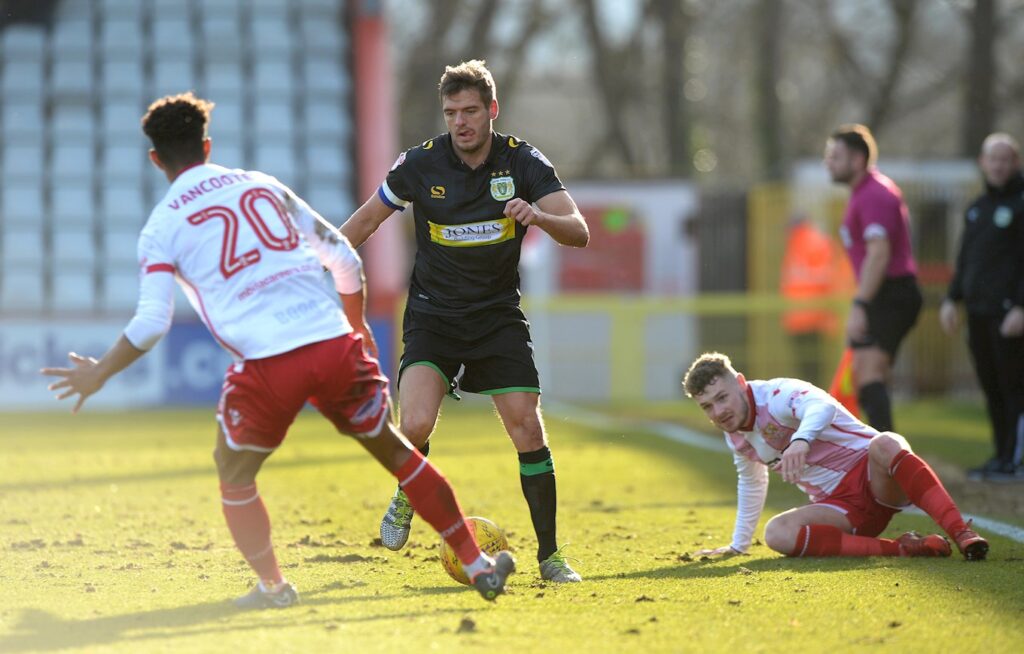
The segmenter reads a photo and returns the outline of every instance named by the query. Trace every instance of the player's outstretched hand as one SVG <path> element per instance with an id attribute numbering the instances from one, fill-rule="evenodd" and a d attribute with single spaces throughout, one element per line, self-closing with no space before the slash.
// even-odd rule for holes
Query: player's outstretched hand
<path id="1" fill-rule="evenodd" d="M 105 384 L 105 379 L 97 373 L 97 359 L 90 357 L 83 357 L 71 351 L 69 358 L 74 367 L 69 368 L 44 368 L 40 370 L 41 374 L 62 378 L 48 385 L 48 390 L 55 391 L 63 391 L 55 399 L 63 400 L 78 393 L 79 397 L 71 412 L 77 413 L 88 397 L 98 391 Z"/>
<path id="2" fill-rule="evenodd" d="M 791 444 L 787 447 L 778 463 L 772 468 L 780 473 L 785 481 L 791 483 L 798 481 L 805 464 L 808 451 L 810 447 L 808 442 L 804 440 L 798 439 L 791 442 Z"/>
<path id="3" fill-rule="evenodd" d="M 520 198 L 514 198 L 507 203 L 503 214 L 512 218 L 522 225 L 527 226 L 536 222 L 538 218 L 538 212 L 531 204 Z"/>
<path id="4" fill-rule="evenodd" d="M 723 558 L 727 558 L 741 554 L 743 554 L 729 545 L 711 549 L 702 549 L 694 553 L 693 557 L 698 558 L 705 557 L 714 559 Z"/>

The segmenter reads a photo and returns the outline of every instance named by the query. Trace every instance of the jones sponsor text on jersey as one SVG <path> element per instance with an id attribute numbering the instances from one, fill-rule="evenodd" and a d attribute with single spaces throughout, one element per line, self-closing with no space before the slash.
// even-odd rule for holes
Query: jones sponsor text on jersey
<path id="1" fill-rule="evenodd" d="M 493 220 L 455 225 L 444 225 L 428 221 L 432 241 L 441 245 L 453 247 L 471 247 L 495 244 L 515 238 L 515 221 L 509 217 L 502 217 Z"/>

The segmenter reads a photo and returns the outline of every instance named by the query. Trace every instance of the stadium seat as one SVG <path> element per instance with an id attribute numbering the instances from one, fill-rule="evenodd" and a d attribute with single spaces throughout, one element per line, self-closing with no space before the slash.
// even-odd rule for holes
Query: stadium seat
<path id="1" fill-rule="evenodd" d="M 345 45 L 341 32 L 337 27 L 339 19 L 334 13 L 312 13 L 303 16 L 300 22 L 301 41 L 305 50 L 310 53 L 314 53 L 321 56 L 337 57 L 341 55 Z"/>
<path id="2" fill-rule="evenodd" d="M 37 265 L 43 262 L 45 250 L 44 227 L 41 221 L 33 224 L 12 225 L 5 227 L 3 234 L 3 263 L 6 269 L 14 265 Z"/>
<path id="3" fill-rule="evenodd" d="M 44 284 L 44 275 L 41 266 L 37 265 L 33 267 L 20 266 L 16 267 L 5 267 L 0 273 L 0 307 L 4 312 L 21 311 L 38 311 L 45 307 Z"/>
<path id="4" fill-rule="evenodd" d="M 50 84 L 50 91 L 52 96 L 58 98 L 90 98 L 93 91 L 93 85 L 92 64 L 90 60 L 84 59 L 67 59 L 54 62 Z"/>
<path id="5" fill-rule="evenodd" d="M 142 31 L 138 17 L 125 16 L 118 13 L 102 22 L 101 50 L 107 64 L 137 60 L 141 63 L 142 41 Z M 141 80 L 141 76 L 136 82 Z"/>
<path id="6" fill-rule="evenodd" d="M 111 225 L 106 228 L 101 235 L 103 244 L 104 260 L 109 264 L 120 264 L 124 267 L 129 265 L 137 268 L 137 251 L 138 237 L 142 226 L 135 227 L 115 226 Z"/>
<path id="7" fill-rule="evenodd" d="M 20 57 L 24 55 L 6 55 L 2 68 L 2 94 L 5 99 L 21 99 L 41 101 L 44 93 L 44 63 L 42 58 L 36 59 L 29 56 L 23 59 L 14 57 Z"/>
<path id="8" fill-rule="evenodd" d="M 347 158 L 350 153 L 349 149 L 344 147 L 340 143 L 329 141 L 311 142 L 307 148 L 307 164 L 310 177 L 317 179 L 336 179 L 349 174 L 352 165 Z"/>
<path id="9" fill-rule="evenodd" d="M 282 60 L 287 60 L 292 48 L 292 37 L 286 16 L 283 11 L 277 12 L 269 12 L 265 9 L 261 8 L 250 24 L 251 31 L 250 49 L 257 60 L 265 59 Z M 278 3 L 278 7 L 283 10 L 283 6 Z"/>
<path id="10" fill-rule="evenodd" d="M 91 227 L 79 225 L 75 226 L 71 225 L 67 226 L 55 225 L 53 231 L 53 237 L 52 261 L 56 271 L 65 265 L 77 269 L 87 266 L 91 269 L 96 257 L 96 250 Z"/>
<path id="11" fill-rule="evenodd" d="M 307 96 L 316 97 L 339 97 L 344 95 L 347 89 L 346 76 L 341 68 L 340 61 L 329 57 L 316 56 L 306 59 L 303 66 L 305 90 Z"/>
<path id="12" fill-rule="evenodd" d="M 57 3 L 56 17 L 58 26 L 62 22 L 67 20 L 90 21 L 93 15 L 94 2 L 83 2 L 65 1 Z"/>
<path id="13" fill-rule="evenodd" d="M 347 114 L 336 100 L 328 100 L 312 99 L 305 106 L 306 113 L 305 128 L 306 137 L 309 142 L 314 142 L 320 138 L 334 138 L 347 137 L 350 127 Z"/>
<path id="14" fill-rule="evenodd" d="M 339 225 L 349 217 L 354 209 L 348 195 L 341 186 L 336 188 L 326 185 L 314 185 L 304 196 L 309 203 L 315 210 L 334 224 Z"/>
<path id="15" fill-rule="evenodd" d="M 274 100 L 285 101 L 292 95 L 294 86 L 294 75 L 292 67 L 286 60 L 258 58 L 255 62 L 254 72 L 256 93 L 261 102 Z"/>
<path id="16" fill-rule="evenodd" d="M 339 7 L 336 0 L 298 0 L 298 2 L 306 11 L 315 10 L 325 12 L 337 12 Z"/>
<path id="17" fill-rule="evenodd" d="M 94 129 L 95 122 L 90 104 L 77 102 L 71 103 L 57 104 L 53 106 L 51 125 L 51 130 L 56 142 L 65 142 L 72 141 L 82 143 L 91 143 L 94 139 Z"/>
<path id="18" fill-rule="evenodd" d="M 154 77 L 152 91 L 153 98 L 165 95 L 181 93 L 190 90 L 195 87 L 192 65 L 189 59 L 162 57 L 158 55 L 154 63 Z"/>
<path id="19" fill-rule="evenodd" d="M 228 141 L 224 139 L 214 139 L 211 157 L 212 161 L 220 165 L 230 168 L 246 168 L 243 148 L 240 142 L 236 141 Z"/>
<path id="20" fill-rule="evenodd" d="M 45 30 L 41 26 L 14 24 L 5 27 L 0 33 L 0 39 L 2 39 L 2 49 L 4 61 L 23 61 L 27 60 L 42 61 L 45 53 L 47 39 Z"/>
<path id="21" fill-rule="evenodd" d="M 166 17 L 152 22 L 153 38 L 151 45 L 155 56 L 155 61 L 159 62 L 162 57 L 170 56 L 185 57 L 193 50 L 193 31 L 178 2 L 176 7 L 173 11 L 173 17 Z"/>
<path id="22" fill-rule="evenodd" d="M 213 13 L 204 16 L 201 26 L 202 41 L 208 64 L 216 62 L 227 63 L 239 63 L 243 57 L 243 27 L 236 10 L 235 12 Z"/>
<path id="23" fill-rule="evenodd" d="M 11 100 L 2 103 L 2 115 L 3 143 L 9 143 L 21 140 L 38 142 L 42 138 L 43 130 L 43 105 L 39 102 L 19 100 Z"/>
<path id="24" fill-rule="evenodd" d="M 67 227 L 87 227 L 92 228 L 95 206 L 91 184 L 81 183 L 67 183 L 56 185 L 52 188 L 52 201 L 53 229 L 57 231 Z"/>
<path id="25" fill-rule="evenodd" d="M 241 66 L 235 62 L 212 61 L 207 63 L 206 68 L 203 92 L 220 104 L 219 97 L 237 103 L 241 96 L 244 80 Z"/>
<path id="26" fill-rule="evenodd" d="M 113 100 L 102 105 L 103 140 L 110 141 L 121 141 L 125 135 L 136 135 L 141 137 L 141 130 L 139 121 L 145 110 L 144 102 L 127 99 L 121 100 Z"/>
<path id="27" fill-rule="evenodd" d="M 139 56 L 128 55 L 124 56 L 110 56 L 104 63 L 102 69 L 102 89 L 104 97 L 108 102 L 115 99 L 121 99 L 130 100 L 133 107 L 142 103 L 143 62 Z"/>
<path id="28" fill-rule="evenodd" d="M 3 151 L 3 174 L 5 185 L 9 180 L 22 179 L 39 180 L 43 175 L 43 146 L 41 142 L 32 143 L 15 143 L 5 144 Z"/>
<path id="29" fill-rule="evenodd" d="M 111 17 L 119 18 L 138 17 L 142 12 L 146 3 L 140 2 L 137 0 L 96 0 L 99 5 L 102 9 L 102 15 L 106 17 L 105 20 L 111 20 Z"/>
<path id="30" fill-rule="evenodd" d="M 133 265 L 131 268 L 107 269 L 101 282 L 104 288 L 102 308 L 108 311 L 125 312 L 130 312 L 135 309 L 138 298 L 139 279 L 137 266 Z"/>
<path id="31" fill-rule="evenodd" d="M 43 191 L 39 177 L 25 182 L 5 184 L 2 195 L 2 206 L 3 223 L 8 225 L 17 223 L 40 224 L 44 218 L 43 209 Z"/>
<path id="32" fill-rule="evenodd" d="M 151 166 L 144 148 L 140 145 L 122 145 L 110 140 L 105 145 L 102 168 L 105 184 L 117 181 L 126 181 L 131 180 L 137 183 L 141 180 L 146 167 Z"/>
<path id="33" fill-rule="evenodd" d="M 137 229 L 141 228 L 150 211 L 144 202 L 140 184 L 106 183 L 101 186 L 102 203 L 99 211 L 100 223 L 104 228 L 113 227 L 125 228 L 129 227 Z"/>
<path id="34" fill-rule="evenodd" d="M 91 20 L 87 17 L 83 18 L 66 19 L 56 21 L 51 39 L 51 48 L 56 60 L 88 60 L 92 53 L 93 43 L 93 33 Z M 84 3 L 61 3 L 65 4 L 86 4 Z"/>
<path id="35" fill-rule="evenodd" d="M 216 16 L 228 14 L 238 16 L 241 12 L 241 8 L 249 6 L 251 0 L 220 0 L 212 2 L 210 1 L 199 2 L 197 9 L 205 16 Z"/>
<path id="36" fill-rule="evenodd" d="M 95 166 L 94 147 L 90 144 L 59 142 L 53 148 L 53 157 L 50 172 L 57 181 L 90 179 Z"/>
<path id="37" fill-rule="evenodd" d="M 274 176 L 287 185 L 291 185 L 296 180 L 296 164 L 293 149 L 289 146 L 270 142 L 268 143 L 261 143 L 256 152 L 255 168 Z"/>
<path id="38" fill-rule="evenodd" d="M 91 267 L 79 266 L 66 266 L 58 264 L 54 266 L 53 279 L 53 290 L 51 302 L 51 308 L 56 311 L 64 311 L 68 310 L 87 311 L 92 310 L 95 304 L 96 286 Z"/>
<path id="39" fill-rule="evenodd" d="M 254 105 L 256 133 L 270 140 L 291 140 L 293 136 L 293 122 L 294 114 L 287 97 L 280 97 L 272 96 Z"/>

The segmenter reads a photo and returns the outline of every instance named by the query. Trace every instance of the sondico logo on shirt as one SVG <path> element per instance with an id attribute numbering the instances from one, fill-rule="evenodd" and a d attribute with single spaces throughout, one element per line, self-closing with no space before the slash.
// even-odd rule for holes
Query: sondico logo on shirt
<path id="1" fill-rule="evenodd" d="M 456 225 L 446 225 L 438 224 L 428 221 L 430 232 L 431 241 L 448 247 L 472 247 L 490 245 L 506 241 L 515 237 L 515 221 L 509 217 L 504 217 L 493 220 Z"/>

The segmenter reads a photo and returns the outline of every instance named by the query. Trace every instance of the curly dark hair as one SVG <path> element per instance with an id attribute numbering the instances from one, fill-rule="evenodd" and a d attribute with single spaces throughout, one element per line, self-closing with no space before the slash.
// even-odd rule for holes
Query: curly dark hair
<path id="1" fill-rule="evenodd" d="M 143 131 L 151 141 L 154 149 L 162 162 L 168 167 L 179 168 L 204 160 L 203 143 L 207 136 L 207 129 L 214 103 L 197 97 L 190 91 L 182 94 L 166 96 L 155 101 L 149 106 L 141 121 Z"/>
<path id="2" fill-rule="evenodd" d="M 467 89 L 477 89 L 485 107 L 489 107 L 492 101 L 496 96 L 496 86 L 492 76 L 486 65 L 486 60 L 474 60 L 462 62 L 456 66 L 447 66 L 439 82 L 439 97 L 442 102 L 448 97 Z"/>
<path id="3" fill-rule="evenodd" d="M 736 376 L 737 372 L 733 367 L 730 359 L 727 355 L 716 352 L 709 352 L 701 355 L 694 361 L 685 375 L 683 385 L 687 396 L 692 398 L 704 392 L 707 386 L 711 384 L 719 377 Z"/>

